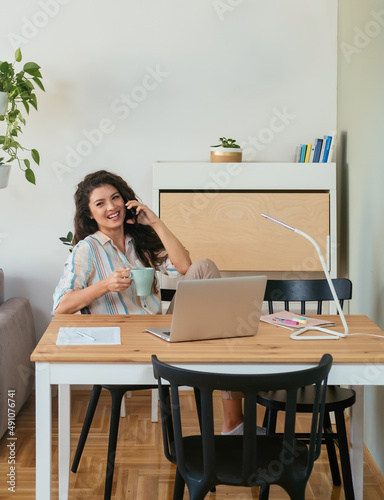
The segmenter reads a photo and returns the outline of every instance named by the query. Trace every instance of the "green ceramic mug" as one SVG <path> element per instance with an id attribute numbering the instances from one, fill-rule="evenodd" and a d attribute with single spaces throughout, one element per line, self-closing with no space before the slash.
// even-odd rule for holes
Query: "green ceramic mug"
<path id="1" fill-rule="evenodd" d="M 129 278 L 133 280 L 136 288 L 136 292 L 138 296 L 146 296 L 152 294 L 152 286 L 154 278 L 154 269 L 151 267 L 147 267 L 145 268 L 139 268 L 131 269 L 130 273 Z"/>

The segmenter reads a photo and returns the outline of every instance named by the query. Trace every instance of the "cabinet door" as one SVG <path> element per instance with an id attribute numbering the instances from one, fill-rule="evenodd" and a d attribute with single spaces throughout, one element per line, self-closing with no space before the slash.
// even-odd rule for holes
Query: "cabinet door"
<path id="1" fill-rule="evenodd" d="M 190 191 L 186 192 L 160 192 L 160 216 L 165 223 L 189 251 L 193 261 L 205 257 L 213 259 L 221 271 L 295 271 L 302 272 L 323 271 L 316 251 L 311 243 L 301 236 L 262 217 L 260 213 L 265 213 L 307 233 L 317 241 L 326 260 L 327 258 L 327 241 L 329 234 L 329 192 L 225 192 Z"/>

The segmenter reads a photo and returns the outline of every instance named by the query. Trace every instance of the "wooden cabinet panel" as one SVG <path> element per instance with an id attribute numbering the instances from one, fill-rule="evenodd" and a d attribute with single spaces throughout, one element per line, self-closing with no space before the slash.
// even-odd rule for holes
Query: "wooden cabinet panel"
<path id="1" fill-rule="evenodd" d="M 323 271 L 315 249 L 311 243 L 299 235 L 267 220 L 259 215 L 263 212 L 307 233 L 316 240 L 327 260 L 327 238 L 329 234 L 329 192 L 310 192 L 209 192 L 205 191 L 169 192 L 161 191 L 159 212 L 166 225 L 172 230 L 190 252 L 192 260 L 208 257 L 215 261 L 221 271 L 295 271 L 300 272 Z"/>

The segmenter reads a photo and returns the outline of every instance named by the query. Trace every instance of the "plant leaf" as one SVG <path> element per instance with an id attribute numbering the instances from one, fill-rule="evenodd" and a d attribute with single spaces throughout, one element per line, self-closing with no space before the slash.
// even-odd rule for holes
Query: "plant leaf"
<path id="1" fill-rule="evenodd" d="M 24 150 L 23 146 L 22 148 L 21 146 L 18 142 L 14 140 L 10 140 L 10 145 L 11 147 Z"/>
<path id="2" fill-rule="evenodd" d="M 0 69 L 3 73 L 7 73 L 9 69 L 9 63 L 5 61 L 0 65 Z"/>
<path id="3" fill-rule="evenodd" d="M 34 88 L 34 86 L 31 81 L 27 80 L 24 83 L 23 81 L 24 88 L 31 90 L 35 89 Z"/>
<path id="4" fill-rule="evenodd" d="M 28 159 L 24 159 L 24 164 L 26 165 L 27 169 L 30 169 L 30 161 Z"/>
<path id="5" fill-rule="evenodd" d="M 18 63 L 19 62 L 22 60 L 22 56 L 20 48 L 18 48 L 15 53 L 15 59 Z"/>
<path id="6" fill-rule="evenodd" d="M 28 167 L 25 171 L 25 177 L 27 181 L 35 185 L 36 184 L 35 180 L 35 176 L 33 170 L 29 168 Z"/>
<path id="7" fill-rule="evenodd" d="M 34 76 L 33 80 L 41 90 L 45 91 L 44 85 L 43 84 L 39 78 L 35 77 Z"/>
<path id="8" fill-rule="evenodd" d="M 37 99 L 35 94 L 31 94 L 30 97 L 30 103 L 37 111 Z"/>
<path id="9" fill-rule="evenodd" d="M 27 112 L 28 115 L 29 113 L 29 105 L 27 101 L 23 100 L 22 102 Z"/>
<path id="10" fill-rule="evenodd" d="M 33 62 L 29 62 L 24 64 L 23 70 L 27 73 L 33 76 L 41 76 L 40 71 L 39 72 L 40 67 L 39 65 Z"/>
<path id="11" fill-rule="evenodd" d="M 40 163 L 40 157 L 38 151 L 36 149 L 32 149 L 31 152 L 31 154 L 32 158 L 37 165 L 41 164 Z"/>

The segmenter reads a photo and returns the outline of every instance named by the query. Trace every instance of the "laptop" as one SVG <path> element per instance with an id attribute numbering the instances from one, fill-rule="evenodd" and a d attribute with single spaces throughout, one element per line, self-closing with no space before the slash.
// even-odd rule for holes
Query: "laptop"
<path id="1" fill-rule="evenodd" d="M 249 276 L 240 277 L 194 280 L 183 280 L 178 282 L 171 327 L 163 327 L 149 328 L 145 330 L 169 342 L 177 342 L 249 336 L 257 334 L 267 280 L 267 276 Z"/>

